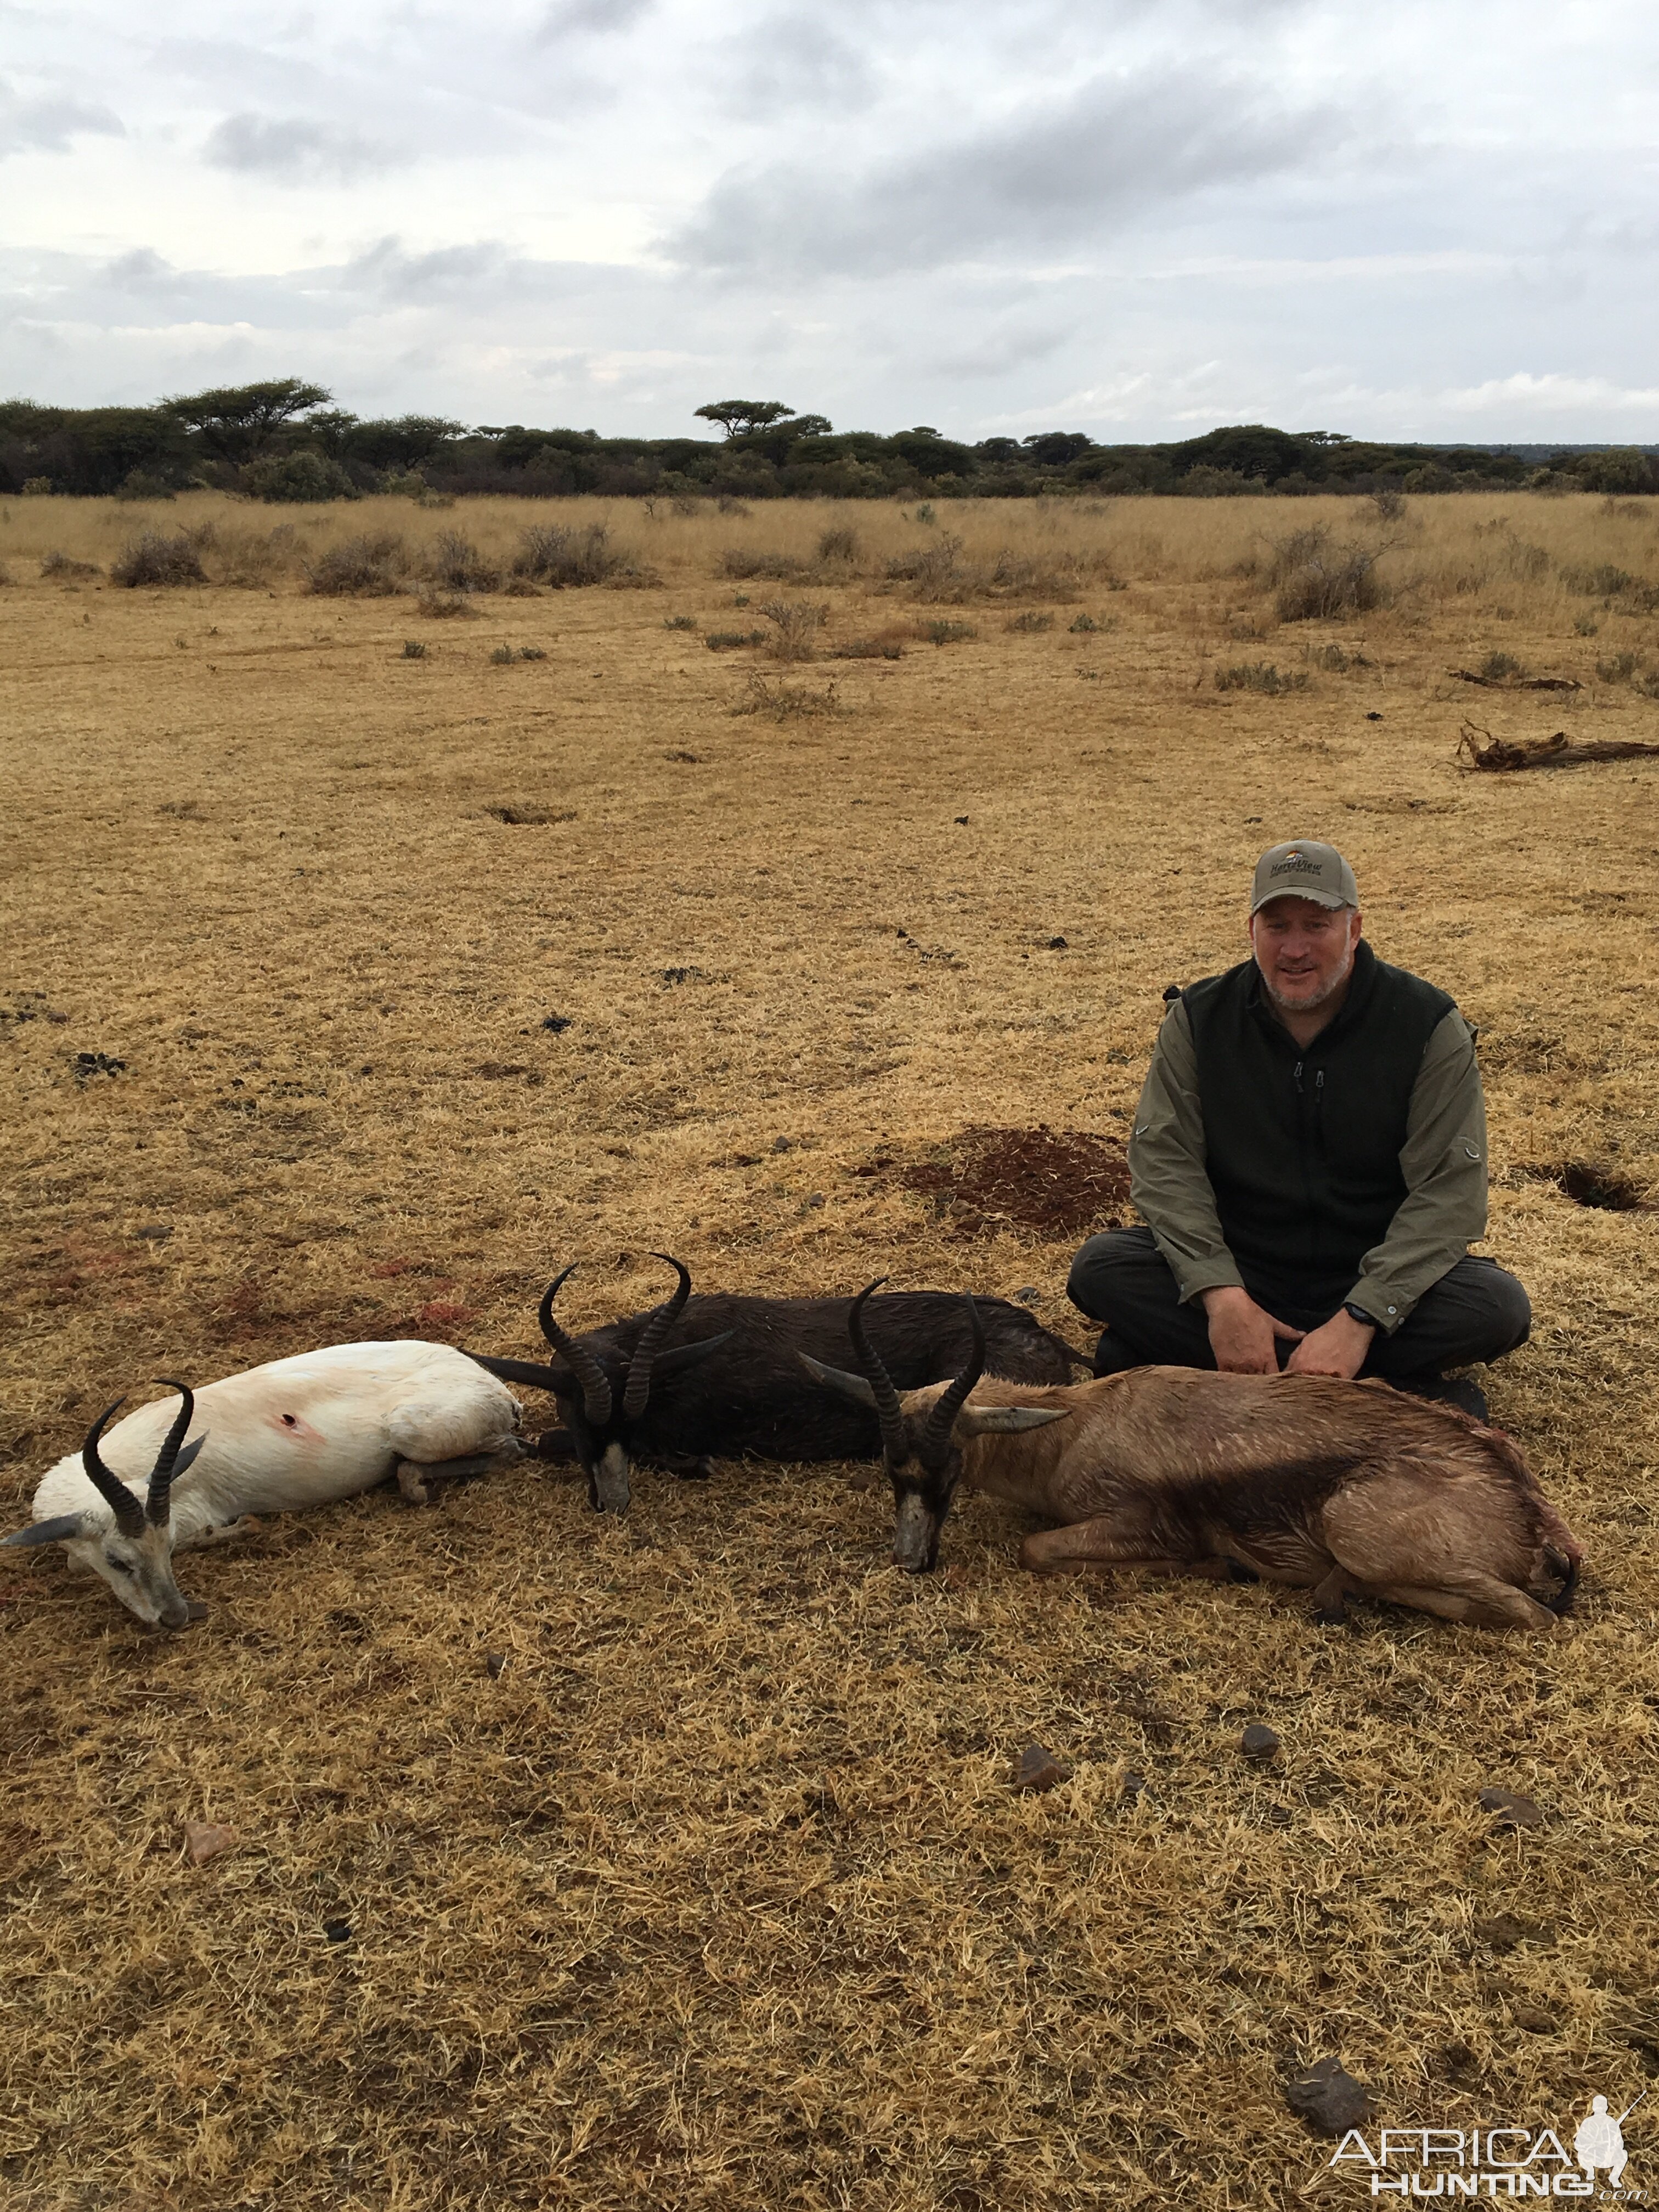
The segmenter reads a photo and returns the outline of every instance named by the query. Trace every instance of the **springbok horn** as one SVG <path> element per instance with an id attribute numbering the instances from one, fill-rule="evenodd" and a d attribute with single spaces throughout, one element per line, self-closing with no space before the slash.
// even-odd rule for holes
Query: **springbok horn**
<path id="1" fill-rule="evenodd" d="M 150 1477 L 145 1510 L 147 1520 L 154 1526 L 165 1527 L 170 1516 L 170 1489 L 179 1453 L 194 1413 L 194 1396 L 187 1384 L 171 1378 L 156 1378 L 161 1384 L 179 1393 L 181 1407 L 162 1444 Z"/>
<path id="2" fill-rule="evenodd" d="M 972 1335 L 972 1346 L 968 1364 L 938 1401 L 916 1444 L 917 1455 L 925 1465 L 936 1471 L 945 1464 L 956 1419 L 983 1370 L 986 1356 L 986 1341 L 982 1322 L 972 1297 L 964 1294 Z"/>
<path id="3" fill-rule="evenodd" d="M 119 1532 L 129 1539 L 142 1536 L 145 1524 L 143 1510 L 137 1498 L 108 1468 L 99 1454 L 99 1440 L 106 1424 L 125 1402 L 124 1397 L 106 1408 L 91 1427 L 82 1449 L 82 1466 L 88 1478 L 111 1507 Z"/>
<path id="4" fill-rule="evenodd" d="M 881 1278 L 867 1285 L 854 1300 L 848 1316 L 848 1332 L 859 1364 L 873 1392 L 880 1429 L 884 1456 L 890 1468 L 902 1468 L 909 1456 L 909 1444 L 898 1395 L 884 1365 L 869 1342 L 864 1328 L 863 1310 L 866 1300 L 890 1279 Z"/>
<path id="5" fill-rule="evenodd" d="M 672 1255 L 654 1252 L 653 1255 L 675 1269 L 679 1279 L 676 1291 L 650 1316 L 638 1341 L 629 1365 L 623 1403 L 623 1415 L 635 1420 L 644 1413 L 648 1397 L 653 1366 L 660 1346 L 687 1303 L 691 1291 L 691 1277 L 684 1264 Z"/>
<path id="6" fill-rule="evenodd" d="M 556 1294 L 575 1268 L 574 1262 L 555 1279 L 542 1298 L 539 1312 L 540 1327 L 548 1343 L 562 1356 L 583 1389 L 586 1418 L 597 1428 L 609 1420 L 612 1406 L 612 1389 L 605 1370 L 591 1351 L 565 1332 L 553 1317 L 552 1306 Z"/>

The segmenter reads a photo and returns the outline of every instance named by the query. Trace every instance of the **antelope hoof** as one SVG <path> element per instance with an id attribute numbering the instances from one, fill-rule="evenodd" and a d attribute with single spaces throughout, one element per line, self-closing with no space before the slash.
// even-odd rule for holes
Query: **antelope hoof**
<path id="1" fill-rule="evenodd" d="M 421 1506 L 428 1505 L 432 1501 L 432 1491 L 423 1479 L 425 1470 L 416 1464 L 406 1461 L 400 1461 L 396 1470 L 396 1478 L 400 1494 L 406 1502 Z"/>

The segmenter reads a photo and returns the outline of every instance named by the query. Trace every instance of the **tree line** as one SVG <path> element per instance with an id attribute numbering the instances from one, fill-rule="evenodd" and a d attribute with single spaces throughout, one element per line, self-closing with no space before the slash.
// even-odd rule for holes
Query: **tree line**
<path id="1" fill-rule="evenodd" d="M 587 493 L 683 500 L 706 498 L 1030 496 L 1037 494 L 1224 495 L 1245 494 L 1434 493 L 1523 488 L 1659 493 L 1659 453 L 1635 447 L 1526 455 L 1496 447 L 1384 443 L 1327 431 L 1289 432 L 1262 425 L 1224 426 L 1188 440 L 1159 444 L 1103 444 L 1080 432 L 1051 431 L 963 442 L 925 425 L 890 434 L 836 431 L 828 418 L 769 400 L 712 401 L 694 412 L 721 430 L 719 439 L 603 437 L 592 430 L 464 423 L 433 415 L 365 419 L 337 406 L 326 388 L 292 377 L 165 398 L 151 405 L 68 410 L 19 399 L 0 404 L 0 493 L 161 497 L 204 486 L 275 501 L 349 499 L 379 490 L 420 495 L 487 493 L 549 496 Z"/>

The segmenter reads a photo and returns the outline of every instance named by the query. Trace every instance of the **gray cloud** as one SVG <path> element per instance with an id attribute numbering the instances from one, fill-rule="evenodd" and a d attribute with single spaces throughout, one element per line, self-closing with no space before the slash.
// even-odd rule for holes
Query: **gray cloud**
<path id="1" fill-rule="evenodd" d="M 347 181 L 400 165 L 410 157 L 396 149 L 328 124 L 300 118 L 272 118 L 246 111 L 224 118 L 210 132 L 203 149 L 205 159 L 216 167 L 295 184 Z"/>
<path id="2" fill-rule="evenodd" d="M 7 81 L 0 78 L 0 160 L 22 151 L 68 152 L 75 137 L 81 135 L 125 136 L 123 123 L 110 109 L 63 97 L 20 95 Z"/>
<path id="3" fill-rule="evenodd" d="M 728 112 L 758 121 L 778 115 L 781 111 L 807 104 L 842 113 L 870 97 L 875 82 L 872 68 L 861 52 L 815 13 L 791 9 L 767 19 L 752 31 L 720 41 L 714 51 L 716 93 Z"/>
<path id="4" fill-rule="evenodd" d="M 1341 123 L 1332 107 L 1289 108 L 1259 82 L 1172 65 L 1098 78 L 1063 100 L 1046 102 L 952 144 L 841 183 L 830 176 L 830 165 L 781 164 L 723 178 L 691 220 L 661 242 L 670 258 L 708 268 L 798 274 L 870 274 L 991 259 L 1011 249 L 1058 252 L 1091 234 L 1109 233 L 1149 206 L 1296 167 L 1341 137 Z"/>
<path id="5" fill-rule="evenodd" d="M 627 30 L 650 11 L 655 0 L 556 0 L 543 16 L 541 29 L 544 38 L 556 40 L 573 35 L 603 35 Z"/>

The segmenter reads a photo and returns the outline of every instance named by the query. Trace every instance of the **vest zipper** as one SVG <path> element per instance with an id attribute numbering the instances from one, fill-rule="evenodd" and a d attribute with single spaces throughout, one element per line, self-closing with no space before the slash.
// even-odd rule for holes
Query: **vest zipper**
<path id="1" fill-rule="evenodd" d="M 1316 1235 L 1312 1177 L 1310 1173 L 1307 1105 L 1303 1078 L 1304 1061 L 1299 1057 L 1293 1066 L 1292 1075 L 1297 1100 L 1297 1150 L 1302 1190 L 1303 1214 L 1307 1237 L 1307 1267 L 1310 1278 L 1316 1269 Z"/>

